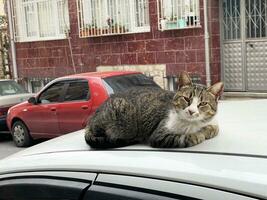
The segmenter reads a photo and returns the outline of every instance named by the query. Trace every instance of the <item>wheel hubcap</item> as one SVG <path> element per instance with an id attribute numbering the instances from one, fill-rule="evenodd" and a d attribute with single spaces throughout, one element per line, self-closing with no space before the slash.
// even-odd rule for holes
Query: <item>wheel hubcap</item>
<path id="1" fill-rule="evenodd" d="M 25 132 L 22 126 L 18 125 L 14 127 L 14 138 L 18 144 L 20 144 L 24 142 Z"/>

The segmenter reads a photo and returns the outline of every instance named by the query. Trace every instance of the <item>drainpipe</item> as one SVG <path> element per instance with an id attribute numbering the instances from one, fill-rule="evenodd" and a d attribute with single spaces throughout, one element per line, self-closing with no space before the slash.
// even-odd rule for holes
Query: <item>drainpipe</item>
<path id="1" fill-rule="evenodd" d="M 210 57 L 209 42 L 209 38 L 208 21 L 208 6 L 207 1 L 209 0 L 203 0 L 204 4 L 204 22 L 205 30 L 204 34 L 205 42 L 205 58 L 206 74 L 206 84 L 208 88 L 211 84 L 211 80 L 210 67 Z"/>
<path id="2" fill-rule="evenodd" d="M 16 58 L 16 52 L 15 47 L 14 32 L 12 19 L 11 8 L 11 0 L 7 0 L 8 17 L 9 30 L 10 34 L 11 51 L 12 63 L 13 78 L 16 82 L 18 79 L 17 65 Z"/>

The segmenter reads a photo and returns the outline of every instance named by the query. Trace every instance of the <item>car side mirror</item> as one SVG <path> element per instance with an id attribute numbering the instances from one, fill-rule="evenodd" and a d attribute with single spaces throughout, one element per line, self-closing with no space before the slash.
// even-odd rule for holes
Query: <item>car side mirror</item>
<path id="1" fill-rule="evenodd" d="M 35 97 L 31 97 L 28 99 L 28 103 L 35 105 L 37 104 L 37 101 Z"/>

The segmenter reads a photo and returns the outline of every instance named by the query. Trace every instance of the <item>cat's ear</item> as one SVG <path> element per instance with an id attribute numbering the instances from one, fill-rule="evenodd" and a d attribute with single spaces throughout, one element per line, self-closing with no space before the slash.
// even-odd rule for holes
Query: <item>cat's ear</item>
<path id="1" fill-rule="evenodd" d="M 191 78 L 190 77 L 187 72 L 182 72 L 180 75 L 178 83 L 179 88 L 181 88 L 185 86 L 191 86 L 192 84 Z"/>
<path id="2" fill-rule="evenodd" d="M 220 99 L 218 98 L 222 95 L 224 88 L 224 84 L 221 82 L 217 82 L 219 83 L 216 83 L 208 88 L 207 91 L 211 92 L 214 96 L 215 94 L 216 99 Z"/>

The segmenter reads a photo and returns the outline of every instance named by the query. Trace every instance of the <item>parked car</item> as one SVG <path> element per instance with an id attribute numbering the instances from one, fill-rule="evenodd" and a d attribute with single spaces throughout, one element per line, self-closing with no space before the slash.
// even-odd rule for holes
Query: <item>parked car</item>
<path id="1" fill-rule="evenodd" d="M 127 89 L 134 86 L 146 86 L 159 87 L 155 82 L 146 76 L 139 72 L 130 72 L 122 71 L 120 72 L 103 72 L 87 73 L 68 76 L 56 79 L 43 88 L 35 97 L 30 98 L 28 102 L 23 103 L 13 107 L 9 111 L 7 121 L 10 130 L 15 144 L 20 147 L 31 145 L 34 139 L 45 138 L 52 138 L 64 134 L 79 130 L 85 127 L 89 117 L 96 109 L 100 105 L 108 98 L 110 94 L 116 93 Z"/>
<path id="2" fill-rule="evenodd" d="M 62 199 L 81 200 L 128 200 L 167 200 L 178 199 L 183 200 L 187 199 L 224 200 L 242 200 L 267 199 L 267 127 L 266 122 L 267 100 L 248 100 L 246 101 L 227 101 L 219 103 L 218 122 L 220 126 L 220 132 L 218 136 L 193 147 L 182 149 L 157 149 L 142 145 L 135 145 L 122 148 L 105 150 L 93 150 L 85 143 L 83 130 L 62 136 L 27 149 L 0 161 L 0 200 Z"/>
<path id="3" fill-rule="evenodd" d="M 0 82 L 0 131 L 1 133 L 5 133 L 8 132 L 8 128 L 6 124 L 6 116 L 9 108 L 17 104 L 27 100 L 34 95 L 27 92 L 27 91 L 16 82 L 12 80 L 7 80 L 1 79 Z"/>

